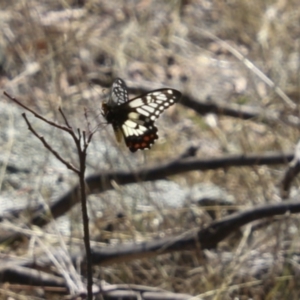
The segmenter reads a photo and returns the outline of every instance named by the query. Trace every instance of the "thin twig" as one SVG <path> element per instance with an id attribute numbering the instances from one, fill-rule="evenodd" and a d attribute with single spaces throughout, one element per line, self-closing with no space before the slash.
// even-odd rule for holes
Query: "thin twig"
<path id="1" fill-rule="evenodd" d="M 82 132 L 83 136 L 83 140 L 84 148 L 86 148 L 86 144 L 87 146 L 86 141 L 86 132 L 84 131 Z"/>
<path id="2" fill-rule="evenodd" d="M 87 185 L 89 194 L 92 194 L 104 192 L 113 188 L 112 181 L 117 183 L 119 185 L 124 185 L 138 182 L 153 181 L 163 179 L 169 176 L 172 176 L 186 172 L 195 171 L 203 171 L 245 166 L 262 165 L 286 164 L 293 159 L 294 155 L 292 152 L 286 153 L 279 152 L 277 153 L 253 154 L 229 155 L 218 158 L 207 158 L 201 159 L 192 157 L 185 159 L 181 159 L 180 156 L 168 161 L 168 162 L 150 166 L 144 166 L 138 169 L 130 171 L 116 171 L 112 170 L 88 176 L 85 181 Z M 77 186 L 52 203 L 50 208 L 52 216 L 56 218 L 63 215 L 74 205 L 80 201 L 79 197 L 77 197 L 79 187 Z M 43 226 L 50 221 L 43 215 L 46 213 L 39 210 L 38 213 L 33 216 L 32 223 L 39 226 Z"/>
<path id="3" fill-rule="evenodd" d="M 6 92 L 4 90 L 4 95 L 26 110 L 30 112 L 37 118 L 42 120 L 50 125 L 65 131 L 70 133 L 72 130 L 72 129 L 65 126 L 60 125 L 54 122 L 50 121 L 43 117 L 39 114 L 37 113 L 33 110 L 23 104 L 18 100 L 15 98 L 11 96 Z"/>
<path id="4" fill-rule="evenodd" d="M 60 106 L 59 109 L 58 109 L 62 116 L 64 120 L 66 125 L 67 125 L 67 127 L 71 129 L 71 126 L 70 126 L 66 117 L 62 109 L 61 108 Z"/>
<path id="5" fill-rule="evenodd" d="M 88 136 L 87 147 L 89 143 L 90 143 L 94 133 L 95 132 L 91 132 Z"/>
<path id="6" fill-rule="evenodd" d="M 86 142 L 86 134 L 84 130 L 82 135 L 80 128 L 77 129 L 78 137 L 76 136 L 65 115 L 61 108 L 58 109 L 61 114 L 67 127 L 59 125 L 42 117 L 42 116 L 23 104 L 15 98 L 4 92 L 4 95 L 14 102 L 30 112 L 36 117 L 40 119 L 46 123 L 57 128 L 65 131 L 69 133 L 72 137 L 75 143 L 77 150 L 81 168 L 77 169 L 61 157 L 46 141 L 46 140 L 35 131 L 28 120 L 24 112 L 22 115 L 29 129 L 57 159 L 63 163 L 69 169 L 73 171 L 78 175 L 79 179 L 79 184 L 80 196 L 82 208 L 83 225 L 84 235 L 84 240 L 86 252 L 87 278 L 87 298 L 91 300 L 92 298 L 92 288 L 93 284 L 92 271 L 92 264 L 90 244 L 89 229 L 89 221 L 87 209 L 87 198 L 85 180 L 86 158 L 86 153 L 88 145 Z M 91 137 L 89 137 L 90 142 Z M 78 198 L 78 195 L 75 197 Z M 82 141 L 83 136 L 83 143 Z M 100 288 L 101 291 L 101 285 Z"/>
<path id="7" fill-rule="evenodd" d="M 26 122 L 28 126 L 28 128 L 43 144 L 51 153 L 69 169 L 73 171 L 77 174 L 79 174 L 79 170 L 77 169 L 71 164 L 62 158 L 57 151 L 54 150 L 46 141 L 43 136 L 40 136 L 33 128 L 27 118 L 26 114 L 24 113 L 22 113 L 22 115 Z"/>

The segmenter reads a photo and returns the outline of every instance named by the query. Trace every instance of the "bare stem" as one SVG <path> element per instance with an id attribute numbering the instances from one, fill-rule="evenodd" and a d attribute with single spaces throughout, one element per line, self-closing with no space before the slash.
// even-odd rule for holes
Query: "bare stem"
<path id="1" fill-rule="evenodd" d="M 52 148 L 47 142 L 44 138 L 44 137 L 39 135 L 33 128 L 27 118 L 26 114 L 24 113 L 22 113 L 22 115 L 26 122 L 28 126 L 28 128 L 43 144 L 51 153 L 69 169 L 73 171 L 77 174 L 79 174 L 79 170 L 76 168 L 71 164 L 62 158 L 59 153 Z"/>
<path id="2" fill-rule="evenodd" d="M 87 298 L 90 300 L 93 298 L 92 289 L 93 284 L 92 275 L 92 262 L 90 244 L 89 225 L 89 221 L 87 209 L 87 199 L 85 178 L 86 160 L 86 154 L 88 145 L 92 137 L 92 134 L 90 134 L 87 139 L 85 131 L 81 132 L 79 128 L 77 129 L 78 137 L 74 132 L 61 108 L 59 110 L 65 122 L 66 126 L 59 125 L 45 118 L 36 112 L 25 105 L 15 98 L 4 92 L 4 95 L 17 104 L 26 110 L 30 112 L 36 117 L 40 119 L 46 123 L 52 126 L 67 132 L 71 135 L 75 143 L 77 150 L 80 163 L 79 169 L 75 168 L 72 164 L 63 159 L 60 154 L 51 147 L 46 140 L 35 131 L 31 125 L 24 112 L 22 115 L 25 121 L 28 126 L 28 128 L 43 144 L 52 154 L 68 168 L 77 174 L 79 178 L 79 186 L 82 209 L 83 226 L 84 236 L 84 240 L 86 252 L 87 270 Z"/>
<path id="3" fill-rule="evenodd" d="M 65 131 L 71 133 L 69 132 L 73 130 L 72 129 L 65 126 L 60 125 L 45 118 L 38 113 L 28 107 L 20 102 L 20 101 L 15 98 L 11 96 L 6 92 L 4 90 L 4 95 L 17 104 L 26 110 L 32 113 L 35 117 L 40 119 L 49 124 L 50 125 Z"/>

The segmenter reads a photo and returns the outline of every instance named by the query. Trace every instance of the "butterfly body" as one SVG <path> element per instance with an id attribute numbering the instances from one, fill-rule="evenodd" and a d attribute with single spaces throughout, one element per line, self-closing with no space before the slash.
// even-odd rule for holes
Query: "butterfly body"
<path id="1" fill-rule="evenodd" d="M 110 99 L 102 104 L 102 113 L 108 123 L 112 125 L 118 141 L 120 141 L 123 135 L 126 144 L 130 151 L 134 152 L 138 150 L 150 149 L 156 139 L 158 139 L 157 129 L 154 122 L 164 110 L 180 100 L 182 94 L 178 91 L 173 89 L 161 89 L 153 91 L 129 100 L 126 84 L 122 79 L 118 78 L 113 82 Z"/>

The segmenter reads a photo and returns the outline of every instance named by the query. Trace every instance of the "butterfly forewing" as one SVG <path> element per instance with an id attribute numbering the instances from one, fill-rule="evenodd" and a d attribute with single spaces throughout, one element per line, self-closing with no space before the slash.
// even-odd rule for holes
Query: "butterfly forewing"
<path id="1" fill-rule="evenodd" d="M 151 121 L 155 121 L 159 116 L 162 112 L 170 106 L 178 102 L 181 97 L 181 93 L 179 91 L 171 89 L 162 89 L 156 90 L 130 100 L 127 105 L 134 110 L 139 114 L 145 117 L 150 119 Z"/>
<path id="2" fill-rule="evenodd" d="M 122 132 L 126 144 L 131 151 L 134 152 L 138 150 L 150 149 L 156 139 L 158 139 L 157 129 L 154 123 L 161 113 L 170 106 L 179 101 L 181 97 L 181 93 L 179 91 L 172 89 L 163 89 L 155 90 L 135 98 L 128 100 L 128 93 L 124 81 L 118 78 L 113 82 L 111 93 L 111 100 L 107 103 L 103 103 L 103 114 L 107 121 L 112 124 L 115 132 Z"/>
<path id="3" fill-rule="evenodd" d="M 113 84 L 111 90 L 111 94 L 109 102 L 111 103 L 109 104 L 113 106 L 117 105 L 121 105 L 123 103 L 128 102 L 128 94 L 127 87 L 125 83 L 122 79 L 118 78 L 113 82 Z"/>

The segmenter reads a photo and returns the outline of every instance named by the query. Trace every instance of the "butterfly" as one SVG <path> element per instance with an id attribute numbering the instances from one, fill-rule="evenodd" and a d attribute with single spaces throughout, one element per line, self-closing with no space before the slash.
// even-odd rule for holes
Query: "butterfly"
<path id="1" fill-rule="evenodd" d="M 135 98 L 129 100 L 127 87 L 125 83 L 122 79 L 118 78 L 114 80 L 111 88 L 109 100 L 102 103 L 102 114 L 108 123 L 112 124 L 117 140 L 120 142 L 123 136 L 127 146 L 131 152 L 135 152 L 138 150 L 150 149 L 156 139 L 158 139 L 157 128 L 154 123 L 154 122 L 165 109 L 179 101 L 181 98 L 181 93 L 174 89 L 165 88 L 151 91 Z"/>

